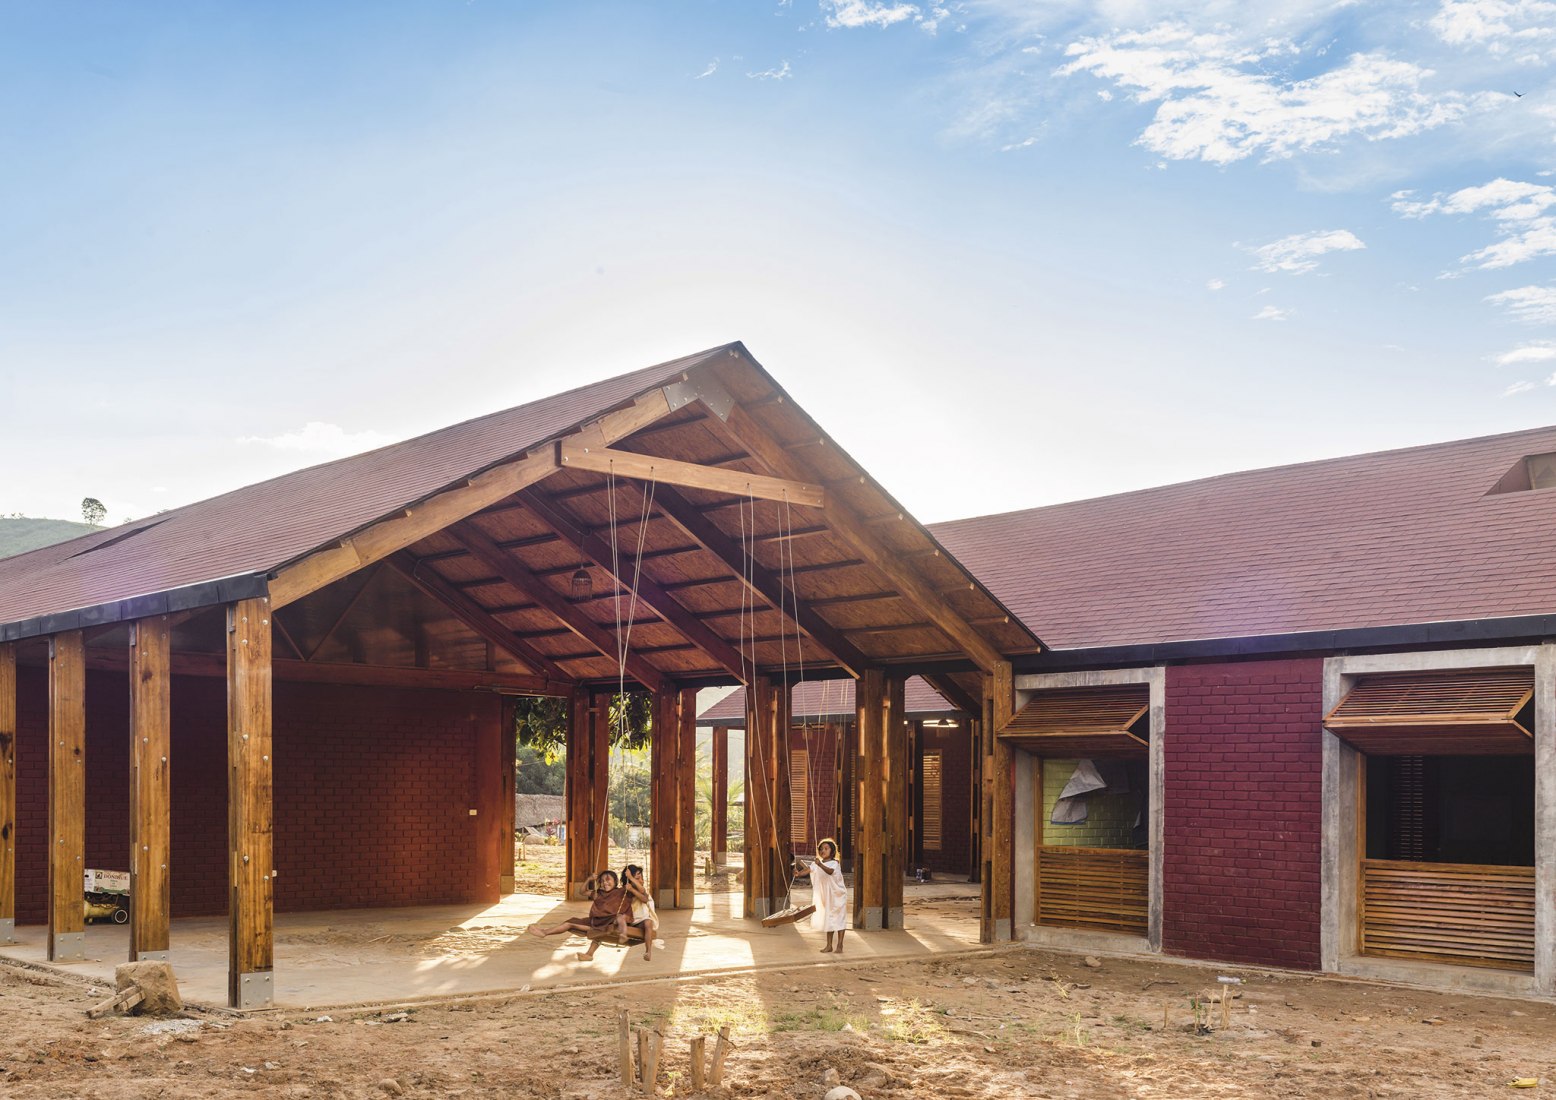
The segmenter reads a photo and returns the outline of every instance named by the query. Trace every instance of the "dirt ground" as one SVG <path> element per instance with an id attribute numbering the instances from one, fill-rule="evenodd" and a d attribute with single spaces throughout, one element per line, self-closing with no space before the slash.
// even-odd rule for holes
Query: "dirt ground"
<path id="1" fill-rule="evenodd" d="M 20 1098 L 349 1097 L 618 1097 L 616 1015 L 621 1008 L 667 1035 L 659 1082 L 663 1096 L 690 1096 L 688 1039 L 728 1026 L 735 1042 L 723 1085 L 706 1096 L 821 1099 L 832 1071 L 864 1097 L 1284 1098 L 1534 1096 L 1556 1089 L 1556 1004 L 1421 992 L 1314 977 L 1109 958 L 1092 968 L 1081 957 L 1016 947 L 886 965 L 841 962 L 715 978 L 647 982 L 410 1007 L 402 1017 L 390 1007 L 345 1014 L 284 1013 L 245 1018 L 195 1011 L 174 1022 L 121 1017 L 89 1022 L 82 1010 L 103 994 L 76 981 L 0 964 L 0 1096 Z M 1518 1077 L 1539 1077 L 1538 1091 L 1512 1093 L 1507 1084 Z M 1226 1017 L 1214 996 L 1231 989 Z M 1218 974 L 1244 979 L 1238 986 L 1217 983 Z"/>

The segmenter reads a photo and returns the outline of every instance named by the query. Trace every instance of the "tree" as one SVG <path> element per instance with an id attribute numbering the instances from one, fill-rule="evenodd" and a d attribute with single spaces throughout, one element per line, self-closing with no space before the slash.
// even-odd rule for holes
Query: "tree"
<path id="1" fill-rule="evenodd" d="M 106 517 L 107 510 L 104 504 L 96 498 L 87 497 L 82 500 L 81 507 L 83 519 L 87 524 L 94 526 L 101 526 Z"/>
<path id="2" fill-rule="evenodd" d="M 517 747 L 516 761 L 515 792 L 519 794 L 535 794 L 562 795 L 565 789 L 565 765 L 560 758 L 550 758 L 542 751 L 532 746 L 521 744 Z"/>
<path id="3" fill-rule="evenodd" d="M 566 748 L 569 700 L 557 697 L 533 697 L 519 699 L 515 708 L 515 734 L 520 745 L 529 746 L 541 752 L 549 759 L 560 759 Z M 610 745 L 616 748 L 642 749 L 651 743 L 653 710 L 652 695 L 641 692 L 612 695 L 610 705 Z"/>

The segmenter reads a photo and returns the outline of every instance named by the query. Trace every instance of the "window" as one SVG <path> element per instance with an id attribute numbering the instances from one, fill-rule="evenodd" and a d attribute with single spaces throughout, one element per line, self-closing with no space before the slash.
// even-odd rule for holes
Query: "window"
<path id="1" fill-rule="evenodd" d="M 925 852 L 940 851 L 942 844 L 942 752 L 924 752 L 921 770 L 922 807 L 920 821 L 921 846 Z"/>

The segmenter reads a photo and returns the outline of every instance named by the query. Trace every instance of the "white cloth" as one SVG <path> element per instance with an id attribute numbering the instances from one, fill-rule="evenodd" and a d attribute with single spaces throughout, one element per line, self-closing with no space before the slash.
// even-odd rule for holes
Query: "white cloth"
<path id="1" fill-rule="evenodd" d="M 632 897 L 630 924 L 635 925 L 645 920 L 652 921 L 657 927 L 657 913 L 651 901 L 644 901 Z"/>
<path id="2" fill-rule="evenodd" d="M 1107 784 L 1092 761 L 1087 758 L 1079 761 L 1069 780 L 1060 793 L 1060 799 L 1067 799 L 1105 788 Z"/>
<path id="3" fill-rule="evenodd" d="M 812 930 L 830 933 L 844 931 L 850 926 L 847 899 L 847 888 L 843 878 L 840 861 L 834 860 L 818 861 L 811 867 L 812 899 L 817 909 L 811 918 Z M 829 869 L 834 873 L 828 874 L 822 871 L 821 866 Z"/>
<path id="4" fill-rule="evenodd" d="M 1050 821 L 1051 824 L 1059 825 L 1085 823 L 1088 819 L 1089 809 L 1085 795 L 1071 797 L 1058 799 L 1055 804 Z"/>

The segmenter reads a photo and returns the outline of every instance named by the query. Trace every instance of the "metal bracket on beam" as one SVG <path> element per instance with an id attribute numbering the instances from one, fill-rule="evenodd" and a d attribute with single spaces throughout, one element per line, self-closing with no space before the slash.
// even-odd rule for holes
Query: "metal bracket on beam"
<path id="1" fill-rule="evenodd" d="M 71 932 L 69 933 L 56 933 L 52 938 L 52 949 L 48 962 L 77 962 L 85 960 L 85 932 Z"/>
<path id="2" fill-rule="evenodd" d="M 0 945 L 7 945 L 16 943 L 14 934 L 15 928 L 15 923 L 14 918 L 0 919 Z"/>
<path id="3" fill-rule="evenodd" d="M 170 952 L 166 950 L 147 951 L 143 950 L 136 953 L 136 957 L 134 961 L 170 961 Z"/>
<path id="4" fill-rule="evenodd" d="M 254 1009 L 270 1007 L 274 1002 L 273 972 L 268 971 L 254 973 L 240 974 L 237 989 L 237 1005 L 231 1006 L 240 1009 Z"/>
<path id="5" fill-rule="evenodd" d="M 701 371 L 687 375 L 683 380 L 664 386 L 663 392 L 671 412 L 700 400 L 720 421 L 725 421 L 735 404 L 733 396 L 710 372 Z"/>

